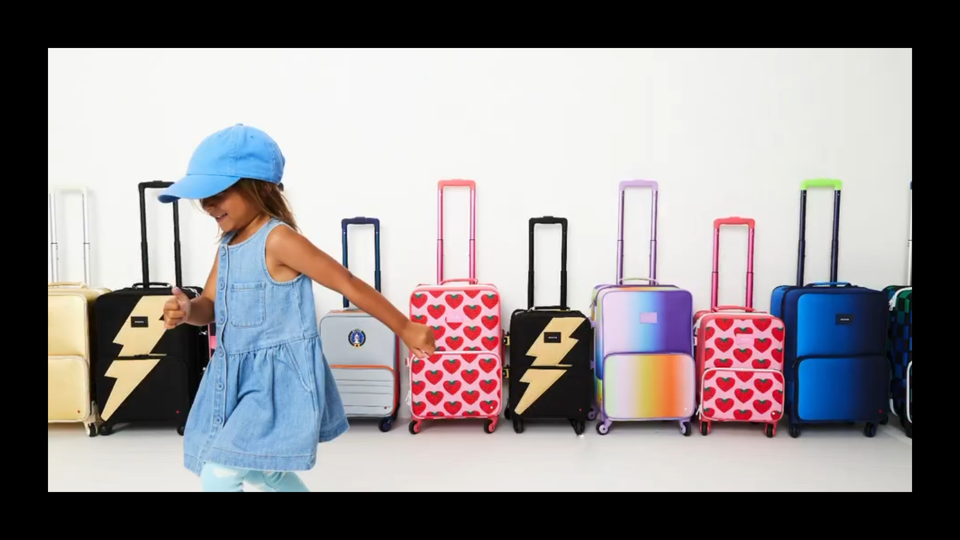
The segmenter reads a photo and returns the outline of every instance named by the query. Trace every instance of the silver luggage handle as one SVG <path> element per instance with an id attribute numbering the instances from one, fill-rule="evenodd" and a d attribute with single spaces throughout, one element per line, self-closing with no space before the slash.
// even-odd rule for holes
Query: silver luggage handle
<path id="1" fill-rule="evenodd" d="M 82 228 L 84 272 L 84 285 L 90 286 L 90 249 L 88 219 L 89 218 L 88 191 L 86 187 L 74 187 L 62 186 L 48 190 L 48 215 L 50 230 L 51 279 L 54 283 L 59 282 L 59 249 L 57 235 L 56 202 L 58 195 L 69 193 L 79 193 L 81 197 L 83 223 Z"/>

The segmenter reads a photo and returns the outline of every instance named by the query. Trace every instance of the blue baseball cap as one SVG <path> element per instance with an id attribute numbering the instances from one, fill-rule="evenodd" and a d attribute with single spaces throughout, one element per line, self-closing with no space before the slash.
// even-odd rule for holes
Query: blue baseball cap
<path id="1" fill-rule="evenodd" d="M 180 199 L 201 199 L 213 196 L 225 190 L 242 178 L 249 178 L 279 184 L 282 179 L 285 161 L 278 145 L 273 139 L 261 130 L 240 124 L 216 132 L 204 139 L 193 153 L 185 176 L 167 189 L 161 192 L 158 198 L 161 203 L 175 202 Z"/>

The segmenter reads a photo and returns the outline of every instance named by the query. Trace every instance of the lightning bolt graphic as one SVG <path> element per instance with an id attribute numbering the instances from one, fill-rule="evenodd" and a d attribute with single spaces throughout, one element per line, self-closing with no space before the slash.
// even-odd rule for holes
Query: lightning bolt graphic
<path id="1" fill-rule="evenodd" d="M 128 357 L 142 355 L 149 355 L 166 330 L 162 322 L 163 305 L 173 296 L 150 295 L 141 297 L 114 339 L 114 343 L 123 345 L 118 357 Z M 103 420 L 108 420 L 117 409 L 156 366 L 161 358 L 152 358 L 140 360 L 114 360 L 104 375 L 116 379 L 114 386 L 101 414 Z M 145 322 L 143 326 L 133 324 L 134 318 Z"/>
<path id="2" fill-rule="evenodd" d="M 530 348 L 526 354 L 535 358 L 531 366 L 559 368 L 570 368 L 571 364 L 559 364 L 566 356 L 579 340 L 570 337 L 585 320 L 578 317 L 555 317 L 549 322 Z M 527 369 L 520 381 L 529 384 L 516 408 L 515 413 L 520 415 L 535 402 L 566 373 L 567 369 Z M 558 342 L 552 343 L 546 342 L 546 336 L 551 333 L 560 334 L 561 338 Z"/>

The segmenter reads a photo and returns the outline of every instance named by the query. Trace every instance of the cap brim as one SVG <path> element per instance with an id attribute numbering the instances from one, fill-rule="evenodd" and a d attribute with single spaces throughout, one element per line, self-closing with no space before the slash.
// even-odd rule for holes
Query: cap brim
<path id="1" fill-rule="evenodd" d="M 210 175 L 188 175 L 160 193 L 158 200 L 162 203 L 174 202 L 180 199 L 201 199 L 213 196 L 225 190 L 240 180 L 240 176 Z"/>

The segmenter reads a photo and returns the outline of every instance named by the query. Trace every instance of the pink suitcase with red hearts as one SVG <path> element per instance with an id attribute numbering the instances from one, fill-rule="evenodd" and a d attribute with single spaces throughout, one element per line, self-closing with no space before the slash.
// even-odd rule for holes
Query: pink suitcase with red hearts
<path id="1" fill-rule="evenodd" d="M 437 344 L 436 353 L 424 361 L 411 354 L 407 361 L 410 371 L 410 388 L 407 400 L 410 405 L 413 419 L 409 426 L 411 434 L 419 434 L 424 420 L 443 420 L 486 419 L 484 430 L 488 433 L 495 432 L 502 406 L 502 351 L 501 304 L 498 290 L 494 285 L 479 283 L 475 276 L 476 183 L 470 180 L 446 180 L 438 182 L 438 226 L 437 285 L 419 285 L 411 294 L 409 314 L 412 321 L 431 326 Z M 444 279 L 443 226 L 443 190 L 448 187 L 469 187 L 470 194 L 469 279 Z"/>
<path id="2" fill-rule="evenodd" d="M 778 423 L 783 415 L 784 384 L 783 371 L 784 323 L 772 314 L 753 310 L 755 219 L 731 217 L 714 220 L 713 265 L 711 295 L 711 309 L 697 312 L 694 317 L 695 347 L 699 382 L 698 389 L 700 433 L 708 436 L 713 422 L 742 422 L 763 423 L 765 436 L 774 437 Z M 748 227 L 748 259 L 745 306 L 718 306 L 720 229 L 724 225 L 744 225 Z"/>

